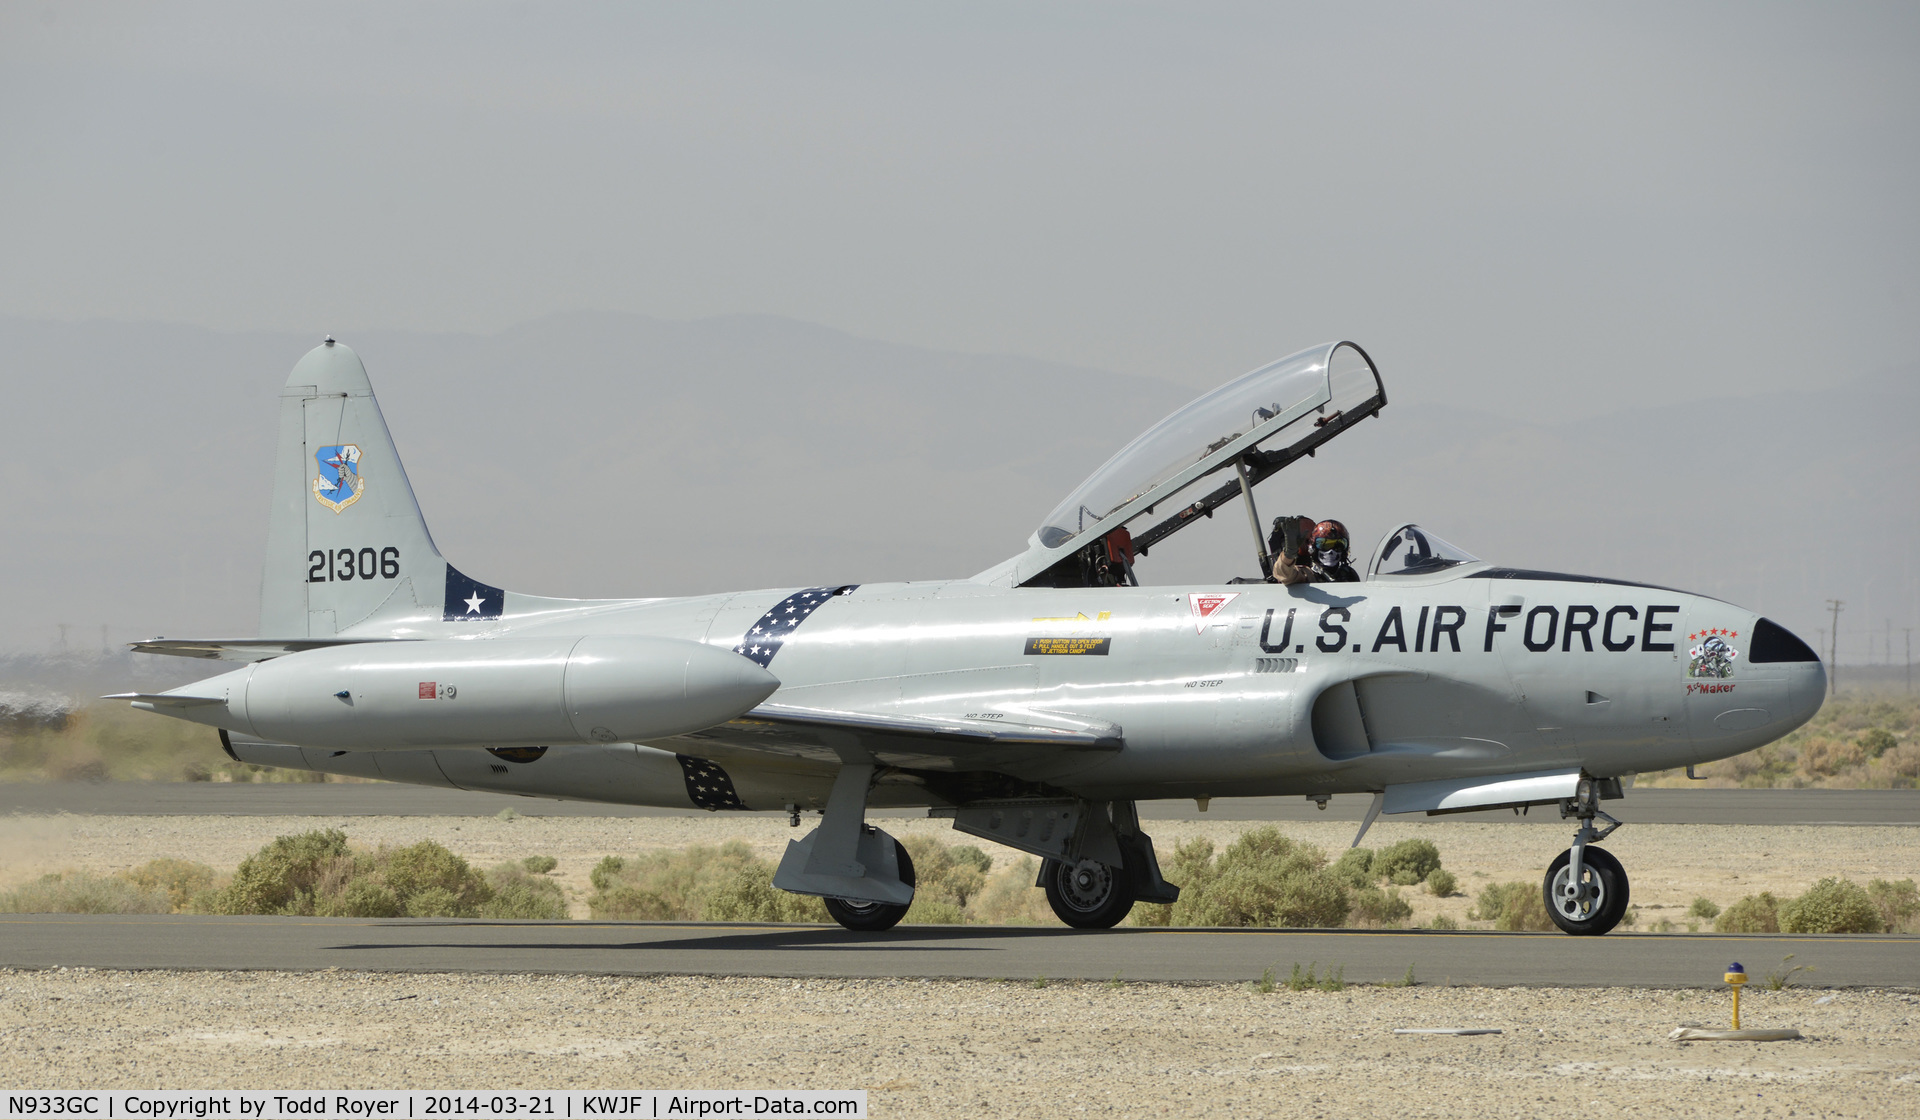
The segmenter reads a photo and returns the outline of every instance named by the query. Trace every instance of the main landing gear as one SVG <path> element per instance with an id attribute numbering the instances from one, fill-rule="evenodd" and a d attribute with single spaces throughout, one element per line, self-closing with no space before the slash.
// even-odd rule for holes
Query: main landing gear
<path id="1" fill-rule="evenodd" d="M 880 932 L 891 928 L 903 919 L 911 904 L 892 904 L 824 896 L 823 901 L 829 914 L 846 929 L 859 932 Z M 893 842 L 898 879 L 911 889 L 916 886 L 915 869 L 907 849 L 897 840 L 867 825 L 865 831 Z"/>
<path id="2" fill-rule="evenodd" d="M 1543 883 L 1543 895 L 1549 917 L 1560 930 L 1573 935 L 1603 935 L 1615 927 L 1624 915 L 1629 903 L 1629 881 L 1623 866 L 1608 851 L 1592 846 L 1610 835 L 1622 823 L 1599 809 L 1599 790 L 1594 780 L 1582 778 L 1574 798 L 1561 804 L 1562 817 L 1575 817 L 1581 822 L 1571 849 L 1560 854 L 1548 867 Z M 1597 817 L 1609 822 L 1604 829 L 1596 830 L 1593 823 Z"/>
<path id="3" fill-rule="evenodd" d="M 1069 862 L 1049 859 L 1043 862 L 1040 881 L 1052 910 L 1066 925 L 1083 929 L 1107 929 L 1116 925 L 1128 915 L 1136 901 L 1136 890 L 1125 867 L 1116 868 L 1090 859 Z"/>

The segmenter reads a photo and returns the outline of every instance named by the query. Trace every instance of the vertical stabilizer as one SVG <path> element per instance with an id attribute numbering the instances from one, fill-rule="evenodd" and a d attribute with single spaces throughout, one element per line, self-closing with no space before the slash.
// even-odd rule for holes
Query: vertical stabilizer
<path id="1" fill-rule="evenodd" d="M 433 543 L 359 357 L 349 348 L 330 339 L 298 361 L 282 391 L 271 517 L 262 586 L 261 627 L 262 637 L 328 636 L 367 621 L 441 618 L 449 570 Z"/>

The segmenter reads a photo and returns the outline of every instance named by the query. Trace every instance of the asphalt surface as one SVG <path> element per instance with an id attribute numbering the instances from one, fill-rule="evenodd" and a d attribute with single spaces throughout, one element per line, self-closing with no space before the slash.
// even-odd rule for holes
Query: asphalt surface
<path id="1" fill-rule="evenodd" d="M 1497 986 L 1718 987 L 1727 964 L 1739 960 L 1759 983 L 1792 953 L 1798 986 L 1920 988 L 1920 936 L 1616 934 L 1594 939 L 1528 933 L 1411 931 L 1162 930 L 1130 928 L 1094 932 L 1032 927 L 901 927 L 880 935 L 852 934 L 837 927 L 666 923 L 516 922 L 473 920 L 388 920 L 162 916 L 8 915 L 0 918 L 0 966 L 19 968 L 85 967 L 115 969 L 544 973 L 615 975 L 677 974 L 839 978 L 936 978 L 1235 982 L 1254 980 L 1270 967 L 1283 979 L 1295 963 L 1341 970 L 1349 983 L 1400 980 L 1411 966 L 1419 983 Z"/>
<path id="2" fill-rule="evenodd" d="M 708 815 L 704 811 L 633 807 L 384 783 L 127 783 L 0 783 L 0 813 L 61 813 L 112 815 L 359 816 L 492 816 L 509 807 L 526 816 L 694 817 Z M 1628 822 L 1654 824 L 1920 825 L 1920 790 L 1639 789 L 1605 805 L 1608 811 Z M 1304 820 L 1360 821 L 1371 801 L 1367 795 L 1338 795 L 1323 812 L 1303 798 L 1214 799 L 1203 815 L 1192 800 L 1140 802 L 1141 817 L 1155 820 L 1295 821 Z M 1453 820 L 1523 822 L 1558 821 L 1551 810 L 1535 810 L 1528 817 L 1502 811 L 1449 815 Z M 873 817 L 920 817 L 924 811 L 877 811 Z"/>

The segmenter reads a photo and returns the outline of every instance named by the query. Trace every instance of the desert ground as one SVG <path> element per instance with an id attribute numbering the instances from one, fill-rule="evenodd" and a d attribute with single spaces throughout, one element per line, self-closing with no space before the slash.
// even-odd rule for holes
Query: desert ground
<path id="1" fill-rule="evenodd" d="M 1112 1114 L 1152 1116 L 1477 1117 L 1517 1114 L 1908 1117 L 1920 1114 L 1920 992 L 1821 990 L 1813 977 L 1784 990 L 1746 993 L 1743 1024 L 1799 1028 L 1807 1040 L 1774 1044 L 1668 1042 L 1679 1023 L 1723 1024 L 1728 997 L 1717 991 L 1350 987 L 1338 993 L 1214 985 L 449 975 L 117 972 L 77 970 L 0 971 L 0 1043 L 13 1060 L 6 1081 L 20 1087 L 384 1087 L 869 1088 L 872 1116 Z M 164 855 L 199 860 L 225 873 L 275 835 L 339 826 L 357 846 L 436 840 L 481 866 L 538 853 L 555 856 L 575 914 L 584 918 L 588 871 L 601 857 L 741 838 L 769 858 L 795 833 L 779 818 L 368 818 L 16 816 L 0 818 L 0 888 L 64 868 L 111 873 Z M 1626 826 L 1607 843 L 1630 869 L 1641 929 L 1666 918 L 1685 929 L 1685 909 L 1697 895 L 1725 905 L 1759 889 L 1790 896 L 1825 875 L 1865 879 L 1920 877 L 1920 829 L 1910 827 Z M 1462 922 L 1479 884 L 1536 877 L 1571 834 L 1563 823 L 1419 822 L 1378 824 L 1366 839 L 1375 848 L 1412 836 L 1433 839 L 1464 893 L 1440 900 L 1412 887 L 1415 925 L 1444 913 Z M 1226 845 L 1250 824 L 1149 822 L 1162 852 L 1195 835 Z M 1353 838 L 1350 824 L 1310 822 L 1279 827 L 1334 854 Z M 1504 1033 L 1469 1037 L 1395 1036 L 1394 1027 L 1488 1027 Z M 958 840 L 943 821 L 890 819 L 885 828 Z M 1017 854 L 982 843 L 999 864 Z"/>
<path id="2" fill-rule="evenodd" d="M 1920 994 L 1788 988 L 1747 993 L 1744 1023 L 1798 1028 L 1806 1040 L 1776 1043 L 1674 1043 L 1665 1036 L 1679 1022 L 1722 1022 L 1728 998 L 1715 991 L 1382 988 L 1266 993 L 1229 985 L 1031 983 L 439 975 L 117 972 L 0 972 L 0 1034 L 11 1060 L 6 1080 L 17 1087 L 284 1088 L 867 1088 L 873 1117 L 1061 1115 L 1384 1117 L 1594 1116 L 1911 1117 L 1920 1111 Z M 1502 1034 L 1464 1037 L 1395 1036 L 1395 1027 L 1492 1027 Z"/>

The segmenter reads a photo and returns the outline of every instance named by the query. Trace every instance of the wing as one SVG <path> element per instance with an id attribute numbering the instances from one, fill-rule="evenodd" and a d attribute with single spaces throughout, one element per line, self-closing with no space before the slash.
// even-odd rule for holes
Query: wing
<path id="1" fill-rule="evenodd" d="M 674 739 L 695 755 L 705 746 L 839 764 L 846 749 L 867 753 L 881 764 L 909 769 L 956 771 L 1001 770 L 1016 774 L 1036 766 L 1051 770 L 1067 756 L 1097 756 L 1124 749 L 1123 729 L 1113 724 L 1064 713 L 1027 711 L 1022 718 L 997 715 L 977 717 L 850 711 L 769 703 L 715 727 Z"/>

